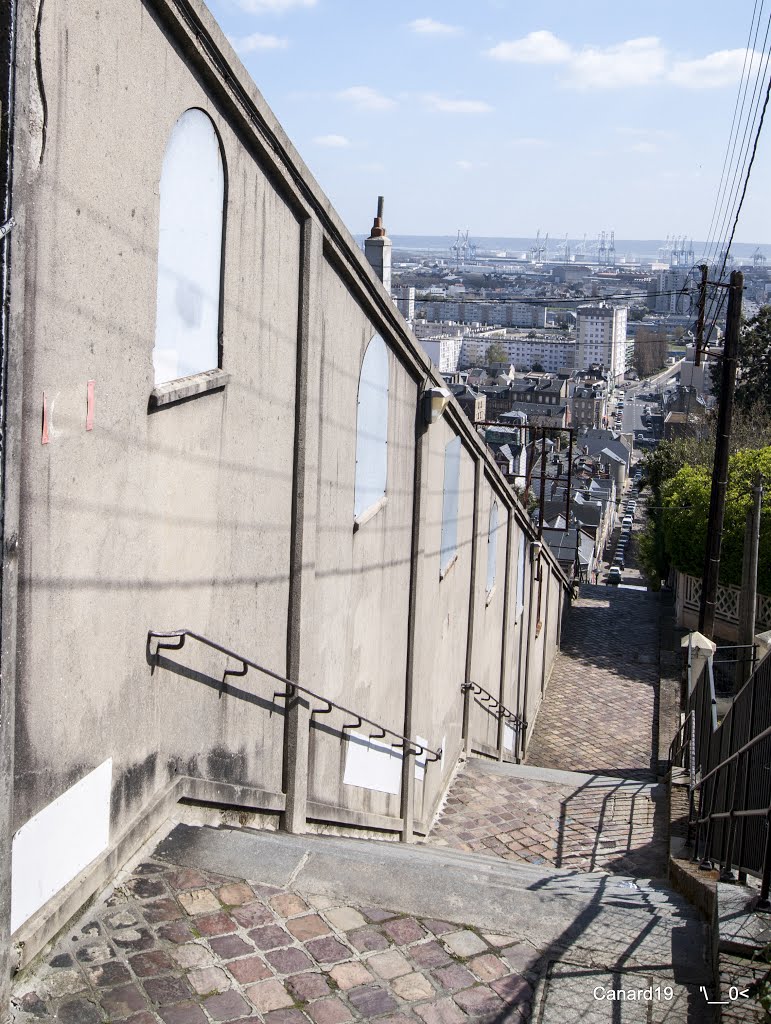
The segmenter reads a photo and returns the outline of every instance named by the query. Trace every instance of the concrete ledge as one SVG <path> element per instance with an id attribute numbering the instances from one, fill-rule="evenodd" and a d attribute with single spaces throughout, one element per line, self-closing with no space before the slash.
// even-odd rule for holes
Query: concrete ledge
<path id="1" fill-rule="evenodd" d="M 247 811 L 258 811 L 281 812 L 285 810 L 286 798 L 284 794 L 236 784 L 220 782 L 187 776 L 179 776 L 180 794 L 178 799 L 221 806 L 231 806 Z"/>
<path id="2" fill-rule="evenodd" d="M 225 387 L 229 381 L 231 375 L 220 369 L 214 369 L 159 385 L 151 393 L 148 405 L 149 412 L 193 397 L 210 391 L 219 390 Z"/>
<path id="3" fill-rule="evenodd" d="M 307 801 L 307 820 L 353 826 L 368 829 L 392 832 L 400 832 L 403 824 L 402 817 L 392 816 L 350 809 L 315 801 Z"/>

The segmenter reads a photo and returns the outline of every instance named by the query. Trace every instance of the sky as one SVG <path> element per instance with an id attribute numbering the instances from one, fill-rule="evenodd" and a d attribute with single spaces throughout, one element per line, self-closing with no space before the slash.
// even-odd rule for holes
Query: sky
<path id="1" fill-rule="evenodd" d="M 378 194 L 385 195 L 387 228 L 391 234 L 451 235 L 469 228 L 471 238 L 544 235 L 597 238 L 598 232 L 614 230 L 618 239 L 660 239 L 677 234 L 704 240 L 710 235 L 743 67 L 765 70 L 763 44 L 771 3 L 757 0 L 763 11 L 758 40 L 748 48 L 754 2 L 675 4 L 668 0 L 638 3 L 598 0 L 473 0 L 388 0 L 208 0 L 209 6 L 277 118 L 352 233 L 369 232 Z M 771 244 L 771 113 L 769 109 L 735 240 Z M 726 237 L 729 229 L 724 207 L 715 218 L 711 234 Z M 729 176 L 731 196 L 744 176 Z"/>

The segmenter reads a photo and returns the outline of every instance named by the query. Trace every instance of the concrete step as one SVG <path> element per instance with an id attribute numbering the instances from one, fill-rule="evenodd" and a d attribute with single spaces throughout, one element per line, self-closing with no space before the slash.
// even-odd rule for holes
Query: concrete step
<path id="1" fill-rule="evenodd" d="M 439 848 L 354 839 L 179 825 L 161 843 L 152 856 L 171 863 L 286 888 L 311 896 L 342 897 L 359 906 L 376 906 L 404 913 L 433 917 L 488 932 L 523 935 L 539 949 L 605 950 L 610 959 L 633 947 L 637 956 L 659 963 L 663 952 L 670 957 L 673 934 L 678 934 L 678 959 L 688 978 L 705 978 L 705 931 L 697 915 L 687 903 L 664 885 L 604 874 L 535 867 Z"/>
<path id="2" fill-rule="evenodd" d="M 643 781 L 630 778 L 609 776 L 586 772 L 566 771 L 532 765 L 493 761 L 488 759 L 473 757 L 469 759 L 477 767 L 481 767 L 492 775 L 540 781 L 557 785 L 571 785 L 584 792 L 613 790 L 626 796 L 636 795 L 652 797 L 664 791 L 660 784 L 654 781 Z"/>

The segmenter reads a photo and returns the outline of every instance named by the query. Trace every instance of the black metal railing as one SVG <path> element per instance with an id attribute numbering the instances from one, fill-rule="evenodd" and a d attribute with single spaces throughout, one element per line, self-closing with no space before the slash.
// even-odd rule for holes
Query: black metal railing
<path id="1" fill-rule="evenodd" d="M 340 727 L 341 732 L 351 729 L 359 729 L 365 724 L 376 731 L 368 734 L 370 740 L 384 739 L 393 748 L 412 753 L 418 758 L 425 758 L 426 763 L 441 761 L 442 749 L 436 751 L 373 720 L 305 687 L 258 663 L 200 634 L 188 629 L 169 631 L 149 630 L 147 640 L 149 656 L 157 660 L 159 650 L 180 650 L 188 637 L 195 641 L 241 663 L 241 669 L 226 669 L 223 673 L 222 684 L 224 688 L 228 676 L 244 677 L 250 668 L 284 685 L 285 691 L 274 691 L 273 699 L 290 699 L 298 692 L 321 704 L 319 708 L 311 708 L 310 716 L 330 714 L 335 709 L 354 721 L 343 723 Z M 154 652 L 150 649 L 153 640 L 158 641 Z M 165 642 L 173 639 L 177 642 Z"/>
<path id="2" fill-rule="evenodd" d="M 497 741 L 499 756 L 503 756 L 503 731 L 504 725 L 509 724 L 515 735 L 515 740 L 527 727 L 527 722 L 521 715 L 513 712 L 504 705 L 488 691 L 473 681 L 461 685 L 461 691 L 464 697 L 463 720 L 463 737 L 468 751 L 472 743 L 471 730 L 471 714 L 472 698 L 477 697 L 481 705 L 492 714 L 494 714 L 498 722 L 498 734 Z"/>
<path id="3" fill-rule="evenodd" d="M 723 880 L 733 879 L 736 868 L 742 881 L 749 874 L 761 877 L 760 908 L 770 909 L 769 892 L 771 885 L 771 657 L 766 657 L 733 700 L 718 725 L 713 666 L 708 662 L 691 690 L 687 704 L 688 718 L 670 749 L 670 760 L 674 765 L 683 758 L 686 748 L 693 763 L 696 777 L 692 782 L 692 792 L 698 795 L 698 809 L 692 801 L 691 825 L 694 833 L 693 858 L 709 868 L 718 863 Z"/>

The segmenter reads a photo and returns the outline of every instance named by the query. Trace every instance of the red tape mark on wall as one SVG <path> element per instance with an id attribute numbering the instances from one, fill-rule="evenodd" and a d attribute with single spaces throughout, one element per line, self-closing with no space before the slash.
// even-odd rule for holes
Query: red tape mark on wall
<path id="1" fill-rule="evenodd" d="M 47 397 L 45 392 L 43 392 L 42 417 L 42 431 L 41 444 L 48 444 L 50 440 L 49 435 L 48 410 L 47 409 Z"/>
<path id="2" fill-rule="evenodd" d="M 91 380 L 87 382 L 87 405 L 86 428 L 87 432 L 93 430 L 94 423 L 95 403 L 95 380 Z"/>

